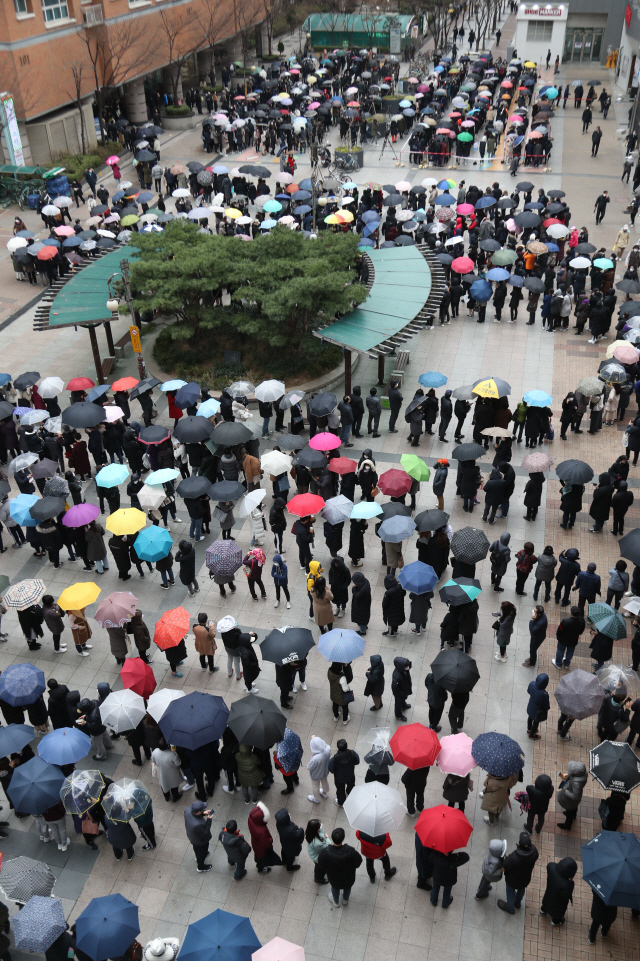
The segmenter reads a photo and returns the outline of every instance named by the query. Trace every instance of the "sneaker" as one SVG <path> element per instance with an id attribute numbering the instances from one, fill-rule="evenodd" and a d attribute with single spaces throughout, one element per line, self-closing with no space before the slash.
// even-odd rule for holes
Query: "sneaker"
<path id="1" fill-rule="evenodd" d="M 161 584 L 161 589 L 168 590 L 169 590 L 169 585 L 167 584 Z"/>
<path id="2" fill-rule="evenodd" d="M 298 692 L 298 688 L 295 686 L 293 686 L 292 691 L 292 693 L 296 693 Z"/>
<path id="3" fill-rule="evenodd" d="M 274 604 L 274 608 L 278 608 L 280 604 L 280 601 L 278 600 L 276 600 Z"/>
<path id="4" fill-rule="evenodd" d="M 488 815 L 484 815 L 483 819 L 485 823 L 489 824 L 493 824 L 492 823 L 490 820 Z M 494 822 L 493 822 L 494 824 L 496 823 Z"/>
<path id="5" fill-rule="evenodd" d="M 303 691 L 307 691 L 307 686 L 305 682 L 304 681 L 301 685 L 302 692 Z"/>
<path id="6" fill-rule="evenodd" d="M 180 790 L 183 792 L 187 791 L 191 789 L 195 786 L 195 783 L 190 783 L 186 782 L 180 785 Z"/>
<path id="7" fill-rule="evenodd" d="M 225 793 L 234 795 L 232 794 L 236 793 L 227 786 L 227 785 L 223 785 L 222 789 Z"/>
<path id="8" fill-rule="evenodd" d="M 288 600 L 286 603 L 286 609 L 291 609 L 291 604 Z"/>
<path id="9" fill-rule="evenodd" d="M 183 674 L 179 672 L 171 672 L 171 676 L 178 678 L 182 678 L 183 676 Z"/>
<path id="10" fill-rule="evenodd" d="M 557 668 L 560 669 L 562 665 L 558 665 L 555 659 L 556 658 L 552 659 L 552 665 Z"/>
<path id="11" fill-rule="evenodd" d="M 201 537 L 196 538 L 196 542 L 199 542 L 204 540 L 205 539 L 204 535 L 200 536 Z"/>
<path id="12" fill-rule="evenodd" d="M 499 899 L 497 903 L 498 908 L 507 913 L 511 915 L 515 915 L 515 909 L 510 910 L 506 901 Z"/>
<path id="13" fill-rule="evenodd" d="M 84 567 L 82 568 L 83 572 L 91 573 L 93 569 L 90 567 Z"/>
<path id="14" fill-rule="evenodd" d="M 62 844 L 58 844 L 58 850 L 64 852 L 66 851 L 71 841 L 67 841 L 67 843 L 63 845 Z"/>
<path id="15" fill-rule="evenodd" d="M 83 646 L 83 650 L 91 650 L 93 649 L 93 645 L 86 643 Z"/>
<path id="16" fill-rule="evenodd" d="M 346 726 L 350 721 L 350 716 L 348 716 L 346 720 L 343 720 L 343 726 Z"/>
<path id="17" fill-rule="evenodd" d="M 82 650 L 80 651 L 76 651 L 76 652 L 78 656 L 82 656 L 84 657 L 89 656 L 89 652 L 87 651 Z"/>
<path id="18" fill-rule="evenodd" d="M 213 869 L 213 865 L 209 864 L 208 864 L 201 868 L 198 867 L 197 870 L 198 873 L 204 873 L 209 871 Z"/>
<path id="19" fill-rule="evenodd" d="M 92 756 L 94 760 L 105 760 L 107 759 L 107 755 L 106 754 L 104 755 L 94 755 Z"/>
<path id="20" fill-rule="evenodd" d="M 56 654 L 62 654 L 66 653 L 67 649 L 66 645 L 65 647 L 61 646 L 58 650 L 54 650 L 55 655 Z"/>
<path id="21" fill-rule="evenodd" d="M 325 793 L 321 788 L 319 792 L 323 798 L 327 799 L 329 798 L 329 794 Z"/>
<path id="22" fill-rule="evenodd" d="M 341 906 L 343 902 L 341 898 L 338 904 L 336 904 L 333 898 L 332 892 L 330 890 L 328 893 L 328 899 L 330 902 L 332 906 L 337 908 Z"/>
<path id="23" fill-rule="evenodd" d="M 320 804 L 321 802 L 312 795 L 308 795 L 308 800 L 314 802 L 312 803 Z"/>
<path id="24" fill-rule="evenodd" d="M 153 849 L 157 845 L 150 843 L 146 843 L 148 844 L 143 845 L 142 850 L 145 851 Z"/>

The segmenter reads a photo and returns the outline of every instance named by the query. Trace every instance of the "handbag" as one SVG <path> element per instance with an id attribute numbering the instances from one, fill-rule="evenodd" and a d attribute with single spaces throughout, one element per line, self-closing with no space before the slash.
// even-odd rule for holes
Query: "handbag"
<path id="1" fill-rule="evenodd" d="M 547 720 L 548 714 L 548 709 L 545 708 L 537 710 L 535 717 L 535 723 L 539 723 Z"/>
<path id="2" fill-rule="evenodd" d="M 355 696 L 352 690 L 348 690 L 343 692 L 343 703 L 346 704 L 352 703 L 355 699 Z"/>
<path id="3" fill-rule="evenodd" d="M 82 820 L 82 833 L 89 835 L 98 835 L 99 831 L 99 827 L 98 823 L 94 821 L 90 814 L 87 812 L 84 816 Z"/>
<path id="4" fill-rule="evenodd" d="M 277 480 L 277 487 L 279 492 L 288 491 L 290 488 L 289 479 L 285 476 Z"/>
<path id="5" fill-rule="evenodd" d="M 227 517 L 227 513 L 220 508 L 216 507 L 213 512 L 213 516 L 218 522 L 222 523 Z"/>
<path id="6" fill-rule="evenodd" d="M 374 498 L 375 497 L 380 493 L 380 490 L 378 486 L 376 486 L 371 489 L 371 494 Z"/>

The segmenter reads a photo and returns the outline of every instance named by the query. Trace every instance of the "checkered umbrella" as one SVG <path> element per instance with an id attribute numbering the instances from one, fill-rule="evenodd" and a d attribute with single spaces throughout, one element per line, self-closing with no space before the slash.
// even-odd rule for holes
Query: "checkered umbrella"
<path id="1" fill-rule="evenodd" d="M 232 576 L 242 565 L 242 550 L 234 541 L 218 539 L 211 544 L 207 550 L 205 555 L 207 568 L 212 572 L 214 576 Z"/>
<path id="2" fill-rule="evenodd" d="M 28 857 L 21 856 L 4 862 L 0 871 L 0 886 L 8 899 L 25 905 L 34 894 L 46 898 L 50 897 L 56 878 L 48 866 L 43 863 Z"/>
<path id="3" fill-rule="evenodd" d="M 625 621 L 622 616 L 609 605 L 604 603 L 599 602 L 594 604 L 590 604 L 588 610 L 588 616 L 590 621 L 596 626 L 598 631 L 615 641 L 626 638 L 627 634 L 627 630 Z"/>
<path id="4" fill-rule="evenodd" d="M 5 606 L 19 610 L 17 611 L 25 610 L 34 604 L 38 603 L 46 591 L 46 586 L 42 580 L 32 578 L 23 580 L 13 585 L 4 593 L 3 598 Z"/>
<path id="5" fill-rule="evenodd" d="M 105 785 L 101 772 L 97 770 L 75 770 L 65 781 L 60 792 L 60 797 L 67 812 L 74 814 L 82 815 L 98 802 Z"/>
<path id="6" fill-rule="evenodd" d="M 57 898 L 45 897 L 38 895 L 33 895 L 20 912 L 15 917 L 12 921 L 16 948 L 25 951 L 44 953 L 65 931 L 67 926 L 61 900 Z"/>
<path id="7" fill-rule="evenodd" d="M 476 563 L 486 558 L 489 551 L 490 543 L 483 531 L 468 526 L 459 530 L 454 533 L 451 542 L 451 551 L 456 558 L 471 564 Z"/>

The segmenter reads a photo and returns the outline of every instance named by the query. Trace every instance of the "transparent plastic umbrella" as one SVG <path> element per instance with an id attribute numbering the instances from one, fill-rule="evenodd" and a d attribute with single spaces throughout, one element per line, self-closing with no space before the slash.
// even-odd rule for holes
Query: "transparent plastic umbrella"
<path id="1" fill-rule="evenodd" d="M 127 822 L 140 816 L 145 812 L 151 800 L 149 792 L 141 780 L 125 778 L 110 784 L 101 802 L 107 817 L 118 822 Z"/>

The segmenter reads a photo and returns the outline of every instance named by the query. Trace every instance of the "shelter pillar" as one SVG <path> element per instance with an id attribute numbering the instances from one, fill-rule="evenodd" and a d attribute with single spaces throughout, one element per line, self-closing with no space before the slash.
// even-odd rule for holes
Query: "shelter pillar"
<path id="1" fill-rule="evenodd" d="M 96 372 L 98 385 L 101 385 L 105 383 L 104 377 L 102 371 L 102 366 L 96 332 L 96 325 L 91 325 L 89 328 L 89 333 Z"/>
<path id="2" fill-rule="evenodd" d="M 385 380 L 385 355 L 381 353 L 378 357 L 378 386 L 384 386 Z"/>
<path id="3" fill-rule="evenodd" d="M 128 119 L 134 123 L 143 123 L 148 119 L 148 115 L 144 87 L 144 82 L 142 78 L 138 78 L 124 85 L 125 100 Z"/>
<path id="4" fill-rule="evenodd" d="M 104 324 L 108 348 L 110 357 L 115 359 L 115 346 L 114 344 L 111 326 L 111 322 L 107 320 Z"/>
<path id="5" fill-rule="evenodd" d="M 344 349 L 345 377 L 345 394 L 350 396 L 351 390 L 351 374 L 352 354 L 350 349 Z"/>

